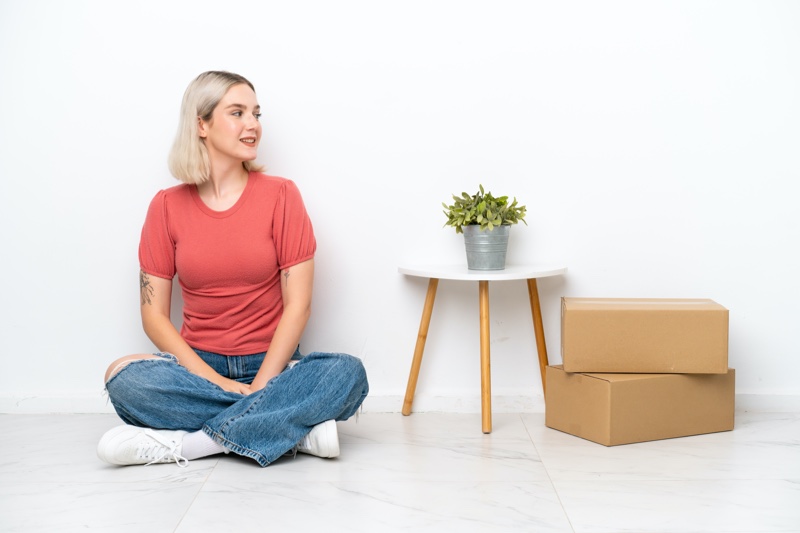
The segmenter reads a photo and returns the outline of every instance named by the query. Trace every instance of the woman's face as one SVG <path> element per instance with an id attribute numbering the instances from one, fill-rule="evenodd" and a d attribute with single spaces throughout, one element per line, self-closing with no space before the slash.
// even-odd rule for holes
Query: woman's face
<path id="1" fill-rule="evenodd" d="M 211 160 L 221 159 L 231 159 L 239 162 L 255 160 L 257 156 L 257 150 L 262 130 L 259 120 L 260 110 L 254 91 L 247 84 L 239 84 L 231 87 L 217 105 L 212 114 L 211 120 L 207 122 L 200 118 L 198 126 L 199 136 L 203 138 Z"/>

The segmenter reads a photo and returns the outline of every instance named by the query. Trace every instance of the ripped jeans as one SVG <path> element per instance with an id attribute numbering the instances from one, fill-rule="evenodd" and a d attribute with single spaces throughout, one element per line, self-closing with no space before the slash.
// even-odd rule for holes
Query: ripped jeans
<path id="1" fill-rule="evenodd" d="M 190 372 L 169 353 L 157 353 L 157 358 L 131 361 L 109 379 L 106 385 L 110 400 L 120 418 L 127 424 L 156 429 L 202 431 L 231 452 L 255 459 L 263 468 L 291 450 L 314 426 L 327 420 L 345 420 L 354 415 L 368 393 L 368 383 L 364 367 L 358 358 L 345 354 L 315 352 L 303 357 L 297 352 L 293 358 L 298 362 L 270 380 L 265 388 L 246 396 L 226 391 L 207 380 Z M 199 356 L 223 376 L 246 383 L 253 381 L 265 355 L 227 356 L 196 350 Z"/>

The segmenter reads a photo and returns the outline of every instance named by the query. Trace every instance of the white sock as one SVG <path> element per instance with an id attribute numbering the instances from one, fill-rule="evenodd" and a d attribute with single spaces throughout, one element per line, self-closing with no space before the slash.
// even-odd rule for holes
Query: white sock
<path id="1" fill-rule="evenodd" d="M 188 433 L 184 436 L 182 442 L 181 455 L 187 459 L 190 460 L 226 452 L 225 448 L 219 444 L 201 430 L 196 432 Z"/>

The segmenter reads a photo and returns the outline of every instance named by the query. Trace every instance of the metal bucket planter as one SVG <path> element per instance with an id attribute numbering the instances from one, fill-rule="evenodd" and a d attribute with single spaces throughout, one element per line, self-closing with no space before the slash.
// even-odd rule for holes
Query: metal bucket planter
<path id="1" fill-rule="evenodd" d="M 479 225 L 468 225 L 462 227 L 464 238 L 467 258 L 468 270 L 504 270 L 506 255 L 510 226 L 506 225 L 496 226 L 491 230 L 481 230 Z"/>

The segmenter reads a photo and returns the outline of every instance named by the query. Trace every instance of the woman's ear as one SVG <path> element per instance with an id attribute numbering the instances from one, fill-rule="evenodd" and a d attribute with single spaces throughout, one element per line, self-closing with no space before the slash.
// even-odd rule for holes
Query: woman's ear
<path id="1" fill-rule="evenodd" d="M 200 117 L 198 117 L 198 134 L 200 138 L 206 138 L 207 136 L 207 125 L 204 120 Z"/>

